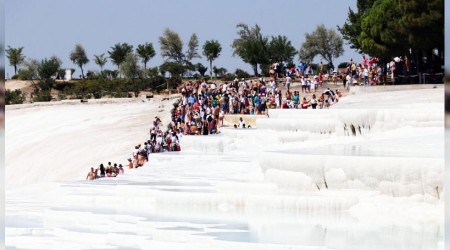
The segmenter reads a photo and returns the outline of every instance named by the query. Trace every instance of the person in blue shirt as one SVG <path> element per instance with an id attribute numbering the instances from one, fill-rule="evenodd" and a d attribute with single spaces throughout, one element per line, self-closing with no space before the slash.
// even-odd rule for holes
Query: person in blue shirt
<path id="1" fill-rule="evenodd" d="M 193 104 L 195 103 L 195 97 L 192 95 L 191 94 L 188 98 L 188 103 Z"/>
<path id="2" fill-rule="evenodd" d="M 261 100 L 259 96 L 257 94 L 254 99 L 255 105 L 256 106 L 260 105 L 261 104 Z"/>
<path id="3" fill-rule="evenodd" d="M 303 75 L 304 73 L 305 75 L 305 69 L 306 71 L 307 65 L 304 63 L 302 63 L 301 67 Z"/>
<path id="4" fill-rule="evenodd" d="M 258 112 L 257 114 L 259 114 L 261 104 L 261 100 L 259 96 L 260 95 L 256 95 L 254 100 L 255 106 L 255 107 Z"/>

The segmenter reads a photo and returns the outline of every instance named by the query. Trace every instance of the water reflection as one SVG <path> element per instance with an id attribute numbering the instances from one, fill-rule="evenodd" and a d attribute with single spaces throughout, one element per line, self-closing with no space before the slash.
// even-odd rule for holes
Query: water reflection
<path id="1" fill-rule="evenodd" d="M 421 157 L 430 158 L 443 157 L 444 153 L 439 144 L 434 148 L 440 150 L 428 150 L 411 146 L 412 145 L 417 145 L 417 140 L 420 140 L 426 143 L 442 144 L 442 139 L 433 141 L 434 137 L 425 137 L 423 138 L 417 138 L 409 140 L 404 140 L 402 145 L 398 140 L 395 147 L 387 141 L 382 143 L 369 143 L 359 144 L 355 143 L 349 144 L 335 144 L 318 147 L 305 148 L 280 151 L 279 152 L 296 154 L 317 155 L 353 156 L 387 157 Z M 413 140 L 415 140 L 416 144 L 412 144 Z"/>
<path id="2" fill-rule="evenodd" d="M 249 220 L 244 224 L 235 219 L 231 221 L 208 219 L 200 219 L 196 220 L 164 217 L 167 222 L 181 222 L 192 226 L 164 227 L 158 229 L 165 230 L 182 230 L 194 232 L 199 236 L 211 237 L 217 240 L 224 241 L 247 243 L 255 243 L 298 246 L 325 247 L 333 249 L 375 250 L 384 249 L 393 250 L 438 249 L 443 236 L 443 227 L 439 225 L 420 224 L 400 225 L 394 223 L 368 224 L 357 220 L 346 212 L 336 213 L 323 213 L 315 212 L 302 214 L 298 216 L 291 214 L 272 214 L 266 217 L 247 215 L 239 219 Z"/>

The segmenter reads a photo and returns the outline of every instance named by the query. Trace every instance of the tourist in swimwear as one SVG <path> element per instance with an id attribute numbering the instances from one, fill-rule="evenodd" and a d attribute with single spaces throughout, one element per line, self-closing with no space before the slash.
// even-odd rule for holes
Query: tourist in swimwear
<path id="1" fill-rule="evenodd" d="M 138 162 L 138 156 L 139 150 L 139 146 L 135 146 L 135 148 L 132 154 L 134 159 L 134 166 L 137 166 Z"/>
<path id="2" fill-rule="evenodd" d="M 103 164 L 100 164 L 99 168 L 100 170 L 100 178 L 105 177 L 106 173 L 105 172 L 105 168 Z"/>
<path id="3" fill-rule="evenodd" d="M 128 163 L 129 169 L 135 168 L 134 167 L 134 166 L 131 158 L 128 158 Z"/>
<path id="4" fill-rule="evenodd" d="M 95 174 L 94 169 L 92 166 L 91 169 L 88 173 L 86 179 L 87 180 L 94 180 L 95 178 Z"/>
<path id="5" fill-rule="evenodd" d="M 124 174 L 124 170 L 122 164 L 119 164 L 118 169 L 118 173 L 120 174 Z"/>

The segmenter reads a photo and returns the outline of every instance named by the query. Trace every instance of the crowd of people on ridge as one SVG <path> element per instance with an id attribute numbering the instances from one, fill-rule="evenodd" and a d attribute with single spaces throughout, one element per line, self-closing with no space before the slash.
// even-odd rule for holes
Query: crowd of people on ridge
<path id="1" fill-rule="evenodd" d="M 108 164 L 106 167 L 102 164 L 100 164 L 98 168 L 94 169 L 92 166 L 86 177 L 86 180 L 94 180 L 99 178 L 108 177 L 115 177 L 120 174 L 124 174 L 124 170 L 122 164 L 117 165 L 117 163 L 111 164 L 111 162 L 108 162 Z"/>
<path id="2" fill-rule="evenodd" d="M 142 144 L 137 144 L 132 152 L 132 159 L 131 157 L 127 159 L 128 163 L 126 165 L 130 169 L 142 167 L 149 159 L 150 154 L 172 151 L 180 151 L 179 139 L 182 135 L 182 133 L 178 133 L 171 128 L 171 123 L 169 126 L 169 130 L 163 133 L 161 119 L 156 116 L 150 128 L 149 135 L 149 139 Z M 108 166 L 106 167 L 101 163 L 95 170 L 93 166 L 87 175 L 86 180 L 93 180 L 105 177 L 114 177 L 125 172 L 121 163 L 117 167 L 117 164 L 111 165 L 111 162 L 108 162 Z"/>
<path id="3" fill-rule="evenodd" d="M 136 145 L 132 153 L 132 158 L 128 158 L 127 165 L 129 169 L 141 167 L 148 161 L 150 154 L 171 151 L 180 151 L 180 138 L 184 135 L 208 135 L 220 133 L 219 128 L 223 125 L 225 114 L 239 114 L 243 115 L 260 114 L 267 114 L 269 108 L 288 108 L 305 109 L 328 108 L 331 104 L 337 101 L 341 95 L 340 91 L 327 89 L 316 97 L 317 89 L 322 86 L 323 77 L 321 73 L 317 76 L 303 75 L 300 69 L 300 75 L 296 76 L 289 69 L 281 80 L 276 76 L 268 81 L 262 78 L 255 80 L 236 79 L 230 82 L 225 82 L 217 86 L 214 82 L 208 83 L 204 81 L 188 81 L 183 84 L 179 100 L 172 112 L 172 120 L 166 132 L 162 131 L 160 118 L 156 117 L 149 130 L 150 138 L 142 144 Z M 92 168 L 87 175 L 86 180 L 92 180 L 104 177 L 115 177 L 119 174 L 124 174 L 123 164 L 108 164 L 107 168 L 100 164 L 96 169 Z M 303 94 L 314 93 L 308 101 L 305 96 L 300 100 L 300 91 L 290 91 L 294 81 L 297 77 L 300 81 Z M 239 124 L 235 124 L 234 128 L 249 128 L 250 125 L 246 126 L 244 120 L 240 117 Z M 281 90 L 281 83 L 286 89 L 284 96 Z"/>
<path id="4" fill-rule="evenodd" d="M 209 122 L 217 119 L 216 124 L 222 124 L 224 115 L 229 114 L 240 114 L 245 115 L 254 114 L 258 115 L 267 114 L 268 109 L 283 108 L 326 108 L 333 103 L 337 101 L 342 94 L 339 90 L 333 91 L 328 88 L 319 94 L 316 90 L 322 86 L 322 81 L 317 75 L 311 79 L 301 75 L 299 79 L 302 91 L 292 91 L 293 79 L 288 75 L 283 77 L 283 81 L 278 81 L 273 78 L 268 81 L 262 78 L 252 80 L 238 79 L 237 78 L 230 82 L 225 82 L 217 86 L 215 82 L 208 83 L 205 81 L 190 81 L 184 84 L 181 91 L 180 105 L 177 110 L 181 119 L 181 123 L 186 123 L 190 124 L 200 120 L 204 121 L 210 116 Z M 300 94 L 310 95 L 313 94 L 313 98 L 307 98 L 300 99 Z M 281 85 L 282 83 L 286 90 L 282 94 Z M 320 106 L 318 105 L 320 102 L 324 102 Z M 329 105 L 325 105 L 328 101 Z"/>
<path id="5" fill-rule="evenodd" d="M 324 81 L 333 82 L 335 87 L 340 78 L 345 89 L 349 91 L 350 85 L 361 85 L 370 86 L 385 83 L 385 76 L 387 72 L 394 72 L 400 65 L 403 73 L 408 73 L 412 65 L 407 56 L 403 58 L 395 58 L 384 67 L 376 57 L 367 59 L 364 55 L 359 65 L 351 59 L 347 64 L 346 69 L 342 72 L 324 70 L 324 64 L 320 62 L 317 75 L 313 75 L 314 71 L 310 64 L 301 63 L 296 67 L 287 68 L 276 62 L 270 66 L 270 81 L 263 78 L 247 79 L 243 78 L 219 84 L 202 80 L 185 82 L 180 89 L 181 94 L 178 102 L 172 112 L 172 120 L 166 132 L 162 131 L 160 118 L 156 117 L 150 129 L 150 138 L 142 144 L 136 145 L 132 154 L 132 158 L 128 158 L 127 165 L 129 169 L 141 167 L 148 161 L 150 154 L 171 151 L 180 151 L 180 138 L 184 135 L 207 135 L 220 133 L 219 129 L 224 123 L 224 117 L 228 114 L 251 115 L 268 115 L 268 109 L 274 109 L 278 108 L 285 109 L 327 109 L 342 97 L 342 93 L 338 88 L 334 91 L 328 88 L 320 92 L 316 91 L 322 87 Z M 90 180 L 105 177 L 113 177 L 125 173 L 122 164 L 108 162 L 107 166 L 100 164 L 96 169 L 92 168 L 85 179 Z M 301 93 L 304 97 L 300 98 L 300 91 L 291 91 L 295 80 L 301 85 Z M 238 124 L 234 124 L 234 128 L 247 128 L 241 116 Z M 282 94 L 281 85 L 286 91 Z"/>
<path id="6" fill-rule="evenodd" d="M 320 92 L 316 91 L 322 87 L 324 79 L 331 80 L 336 84 L 340 77 L 343 81 L 343 85 L 347 90 L 351 84 L 361 80 L 367 85 L 372 85 L 379 82 L 380 68 L 375 57 L 367 60 L 364 56 L 362 63 L 358 65 L 350 59 L 345 73 L 338 77 L 335 70 L 333 76 L 324 70 L 322 61 L 319 65 L 319 75 L 312 75 L 313 71 L 310 64 L 299 64 L 297 68 L 286 68 L 282 71 L 278 63 L 274 63 L 270 67 L 271 78 L 267 81 L 263 78 L 246 80 L 245 78 L 238 79 L 218 85 L 214 82 L 198 81 L 187 81 L 181 87 L 179 100 L 172 112 L 172 120 L 166 132 L 162 131 L 160 118 L 156 117 L 150 128 L 150 138 L 142 144 L 136 145 L 132 154 L 132 158 L 128 158 L 128 169 L 142 167 L 149 159 L 149 154 L 171 151 L 180 151 L 180 138 L 184 135 L 207 135 L 220 133 L 219 128 L 223 126 L 225 114 L 254 115 L 268 115 L 268 109 L 286 109 L 327 109 L 343 95 L 338 88 L 334 91 L 328 88 Z M 103 177 L 114 177 L 124 172 L 122 165 L 108 163 L 106 168 L 101 163 L 97 169 L 92 168 L 85 179 L 91 180 Z M 306 97 L 300 98 L 300 91 L 291 91 L 295 79 L 301 86 L 301 94 Z M 241 116 L 238 124 L 234 124 L 234 128 L 247 128 Z M 281 85 L 286 91 L 282 94 Z M 306 95 L 312 96 L 308 99 Z"/>

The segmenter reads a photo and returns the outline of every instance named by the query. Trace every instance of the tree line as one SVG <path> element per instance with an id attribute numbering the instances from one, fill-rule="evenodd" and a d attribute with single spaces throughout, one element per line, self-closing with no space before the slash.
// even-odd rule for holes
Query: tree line
<path id="1" fill-rule="evenodd" d="M 159 91 L 165 87 L 176 88 L 184 76 L 204 77 L 209 68 L 210 77 L 222 77 L 226 80 L 230 80 L 236 77 L 250 77 L 250 74 L 241 69 L 236 69 L 233 74 L 223 67 L 213 66 L 213 62 L 219 57 L 222 51 L 222 46 L 218 40 L 212 39 L 205 42 L 202 47 L 200 53 L 198 37 L 194 32 L 185 46 L 178 33 L 167 27 L 159 38 L 160 54 L 164 60 L 161 65 L 149 68 L 148 64 L 157 53 L 152 43 L 139 44 L 136 48 L 127 43 L 118 43 L 110 47 L 106 53 L 95 55 L 90 59 L 84 47 L 77 43 L 69 55 L 70 60 L 80 69 L 82 80 L 74 84 L 70 82 L 58 83 L 53 79 L 65 76 L 66 70 L 62 68 L 62 60 L 56 56 L 40 60 L 34 59 L 26 59 L 23 52 L 25 47 L 14 48 L 9 45 L 6 51 L 10 65 L 14 67 L 14 74 L 13 79 L 31 80 L 34 86 L 33 101 L 49 101 L 53 98 L 50 93 L 52 89 L 60 90 L 61 95 L 74 96 L 79 99 L 88 96 L 99 98 L 105 95 L 119 97 L 126 96 L 126 92 L 134 92 L 136 96 L 140 91 L 148 89 Z M 240 23 L 237 27 L 237 37 L 232 44 L 233 54 L 252 66 L 255 76 L 268 76 L 270 64 L 276 62 L 284 66 L 295 67 L 293 61 L 298 52 L 286 36 L 279 35 L 270 37 L 262 34 L 261 29 L 257 24 L 253 27 Z M 300 51 L 308 51 L 307 56 L 300 56 L 300 59 L 310 63 L 318 54 L 331 63 L 333 57 L 343 55 L 342 38 L 332 29 L 326 30 L 322 24 L 316 28 L 327 32 L 307 34 L 307 39 L 324 40 L 328 41 L 333 40 L 333 44 L 340 44 L 340 48 L 322 47 L 309 47 L 303 43 Z M 99 72 L 85 72 L 85 65 L 89 63 L 91 60 L 101 68 Z M 8 102 L 8 104 L 23 102 L 24 97 L 18 92 L 10 92 L 6 94 L 17 101 Z M 193 64 L 192 60 L 202 58 L 203 55 L 210 64 L 206 66 L 200 63 Z M 109 60 L 118 68 L 112 70 L 104 68 Z M 75 73 L 75 69 L 71 69 L 71 74 Z M 331 50 L 337 51 L 327 52 L 322 50 Z M 329 53 L 330 57 L 323 57 Z M 170 77 L 166 79 L 167 72 Z"/>
<path id="2" fill-rule="evenodd" d="M 287 67 L 295 67 L 294 58 L 297 54 L 299 60 L 304 63 L 310 63 L 318 56 L 329 64 L 327 68 L 335 68 L 332 61 L 344 53 L 343 44 L 344 40 L 359 53 L 378 58 L 381 63 L 389 62 L 395 56 L 406 56 L 415 63 L 418 72 L 441 72 L 444 61 L 444 0 L 357 0 L 357 10 L 349 9 L 347 19 L 343 25 L 336 27 L 340 34 L 333 29 L 319 24 L 313 32 L 305 34 L 305 40 L 297 50 L 285 35 L 268 36 L 263 34 L 260 26 L 256 25 L 252 27 L 243 23 L 237 24 L 237 36 L 231 44 L 233 55 L 238 57 L 251 66 L 254 76 L 268 76 L 270 65 L 275 62 Z M 192 34 L 187 44 L 183 42 L 178 33 L 167 28 L 159 38 L 160 54 L 164 60 L 161 65 L 149 68 L 148 64 L 156 54 L 152 43 L 139 44 L 135 49 L 129 43 L 117 43 L 105 53 L 93 56 L 92 61 L 100 67 L 100 72 L 86 72 L 87 79 L 110 79 L 123 79 L 122 83 L 132 85 L 135 92 L 140 88 L 159 89 L 164 83 L 173 87 L 180 83 L 182 77 L 191 76 L 205 77 L 208 70 L 211 77 L 238 76 L 250 76 L 245 70 L 237 69 L 232 75 L 227 69 L 213 65 L 214 61 L 221 56 L 222 46 L 216 39 L 207 40 L 199 52 L 199 40 L 196 34 Z M 14 67 L 14 78 L 33 80 L 37 80 L 36 92 L 54 87 L 49 79 L 56 75 L 63 76 L 66 72 L 61 68 L 62 60 L 55 56 L 39 60 L 24 57 L 24 47 L 15 48 L 8 46 L 6 52 L 10 65 Z M 85 77 L 84 67 L 90 60 L 82 44 L 76 44 L 68 57 L 80 69 L 82 78 Z M 201 59 L 203 55 L 210 64 L 193 63 L 193 59 Z M 113 70 L 104 68 L 108 60 L 118 67 Z M 121 86 L 121 91 L 129 89 Z M 168 72 L 171 77 L 165 78 Z"/>
<path id="3" fill-rule="evenodd" d="M 357 10 L 349 9 L 347 21 L 342 26 L 337 26 L 344 39 L 348 41 L 352 48 L 359 52 L 378 58 L 384 62 L 391 60 L 393 56 L 407 56 L 416 63 L 419 72 L 426 72 L 426 70 L 433 70 L 441 72 L 444 64 L 444 0 L 357 0 Z"/>
<path id="4" fill-rule="evenodd" d="M 105 53 L 93 56 L 92 61 L 99 66 L 101 75 L 112 78 L 122 77 L 132 79 L 149 77 L 149 74 L 157 73 L 164 75 L 168 72 L 172 76 L 181 76 L 190 75 L 194 72 L 204 77 L 209 68 L 209 76 L 222 76 L 228 73 L 228 69 L 213 66 L 213 62 L 220 56 L 223 47 L 218 40 L 213 39 L 205 41 L 199 53 L 199 42 L 198 37 L 194 32 L 190 37 L 185 50 L 184 43 L 177 32 L 167 28 L 159 38 L 160 54 L 165 61 L 158 67 L 148 69 L 147 64 L 157 54 L 152 43 L 139 44 L 134 51 L 133 45 L 126 43 L 118 43 L 113 46 Z M 292 66 L 295 55 L 299 55 L 299 59 L 309 64 L 317 54 L 330 63 L 334 58 L 343 54 L 342 39 L 333 29 L 326 29 L 323 25 L 319 25 L 316 31 L 311 34 L 306 34 L 306 41 L 299 50 L 295 49 L 290 40 L 284 35 L 270 36 L 262 35 L 261 28 L 256 24 L 253 28 L 241 23 L 237 25 L 237 38 L 232 42 L 233 56 L 238 56 L 245 62 L 251 65 L 255 76 L 261 75 L 258 69 L 260 69 L 262 74 L 268 75 L 270 64 L 275 62 Z M 27 60 L 23 53 L 24 47 L 15 48 L 8 46 L 7 55 L 10 65 L 14 67 L 14 78 L 25 79 L 45 79 L 55 74 L 64 75 L 64 71 L 60 68 L 62 61 L 55 56 L 38 61 L 34 59 Z M 82 45 L 77 43 L 69 55 L 70 60 L 81 70 L 81 78 L 85 78 L 84 66 L 91 61 Z M 210 64 L 206 66 L 200 63 L 192 64 L 193 59 L 200 59 L 203 55 Z M 117 66 L 117 70 L 105 70 L 104 67 L 108 61 Z M 318 41 L 323 41 L 323 46 L 319 47 L 310 45 Z M 88 72 L 88 76 L 95 72 Z M 143 68 L 139 63 L 143 63 Z M 50 68 L 52 72 L 47 72 Z"/>
<path id="5" fill-rule="evenodd" d="M 297 50 L 285 35 L 270 36 L 264 35 L 258 25 L 251 27 L 243 23 L 237 24 L 237 37 L 232 41 L 233 56 L 237 56 L 252 67 L 254 76 L 268 75 L 269 64 L 276 62 L 286 66 L 292 66 L 295 55 L 304 63 L 311 63 L 317 55 L 334 68 L 333 59 L 343 55 L 343 40 L 347 41 L 349 45 L 360 53 L 375 57 L 385 62 L 396 56 L 410 55 L 422 67 L 432 64 L 443 65 L 444 51 L 444 0 L 357 0 L 357 10 L 349 8 L 348 17 L 344 24 L 336 27 L 342 36 L 331 28 L 327 29 L 324 25 L 318 25 L 313 32 L 305 34 L 305 41 Z M 94 55 L 93 60 L 100 68 L 102 72 L 111 77 L 119 77 L 134 78 L 145 77 L 156 72 L 163 75 L 168 72 L 173 76 L 181 76 L 195 72 L 204 77 L 209 65 L 210 76 L 228 73 L 226 69 L 213 66 L 213 62 L 219 57 L 222 50 L 222 46 L 219 41 L 212 39 L 205 42 L 200 53 L 199 48 L 199 41 L 196 33 L 192 34 L 184 51 L 184 43 L 178 33 L 167 28 L 159 38 L 160 52 L 165 62 L 158 67 L 147 70 L 147 64 L 157 54 L 152 43 L 139 44 L 134 52 L 132 45 L 125 43 L 118 43 L 111 47 L 107 54 Z M 14 48 L 8 46 L 7 56 L 15 74 L 23 78 L 31 77 L 28 71 L 33 68 L 39 68 L 43 61 L 39 62 L 33 59 L 26 61 L 23 53 L 24 47 Z M 70 60 L 80 68 L 81 74 L 84 78 L 84 66 L 90 61 L 82 45 L 77 43 L 74 49 L 70 54 Z M 191 60 L 201 58 L 203 54 L 210 64 L 206 66 L 200 63 L 193 64 Z M 103 68 L 108 60 L 117 66 L 117 70 L 109 70 L 105 72 Z M 61 60 L 53 58 L 45 59 L 51 63 L 57 63 Z M 140 60 L 143 64 L 143 68 L 138 64 Z M 44 77 L 38 73 L 36 77 Z"/>

